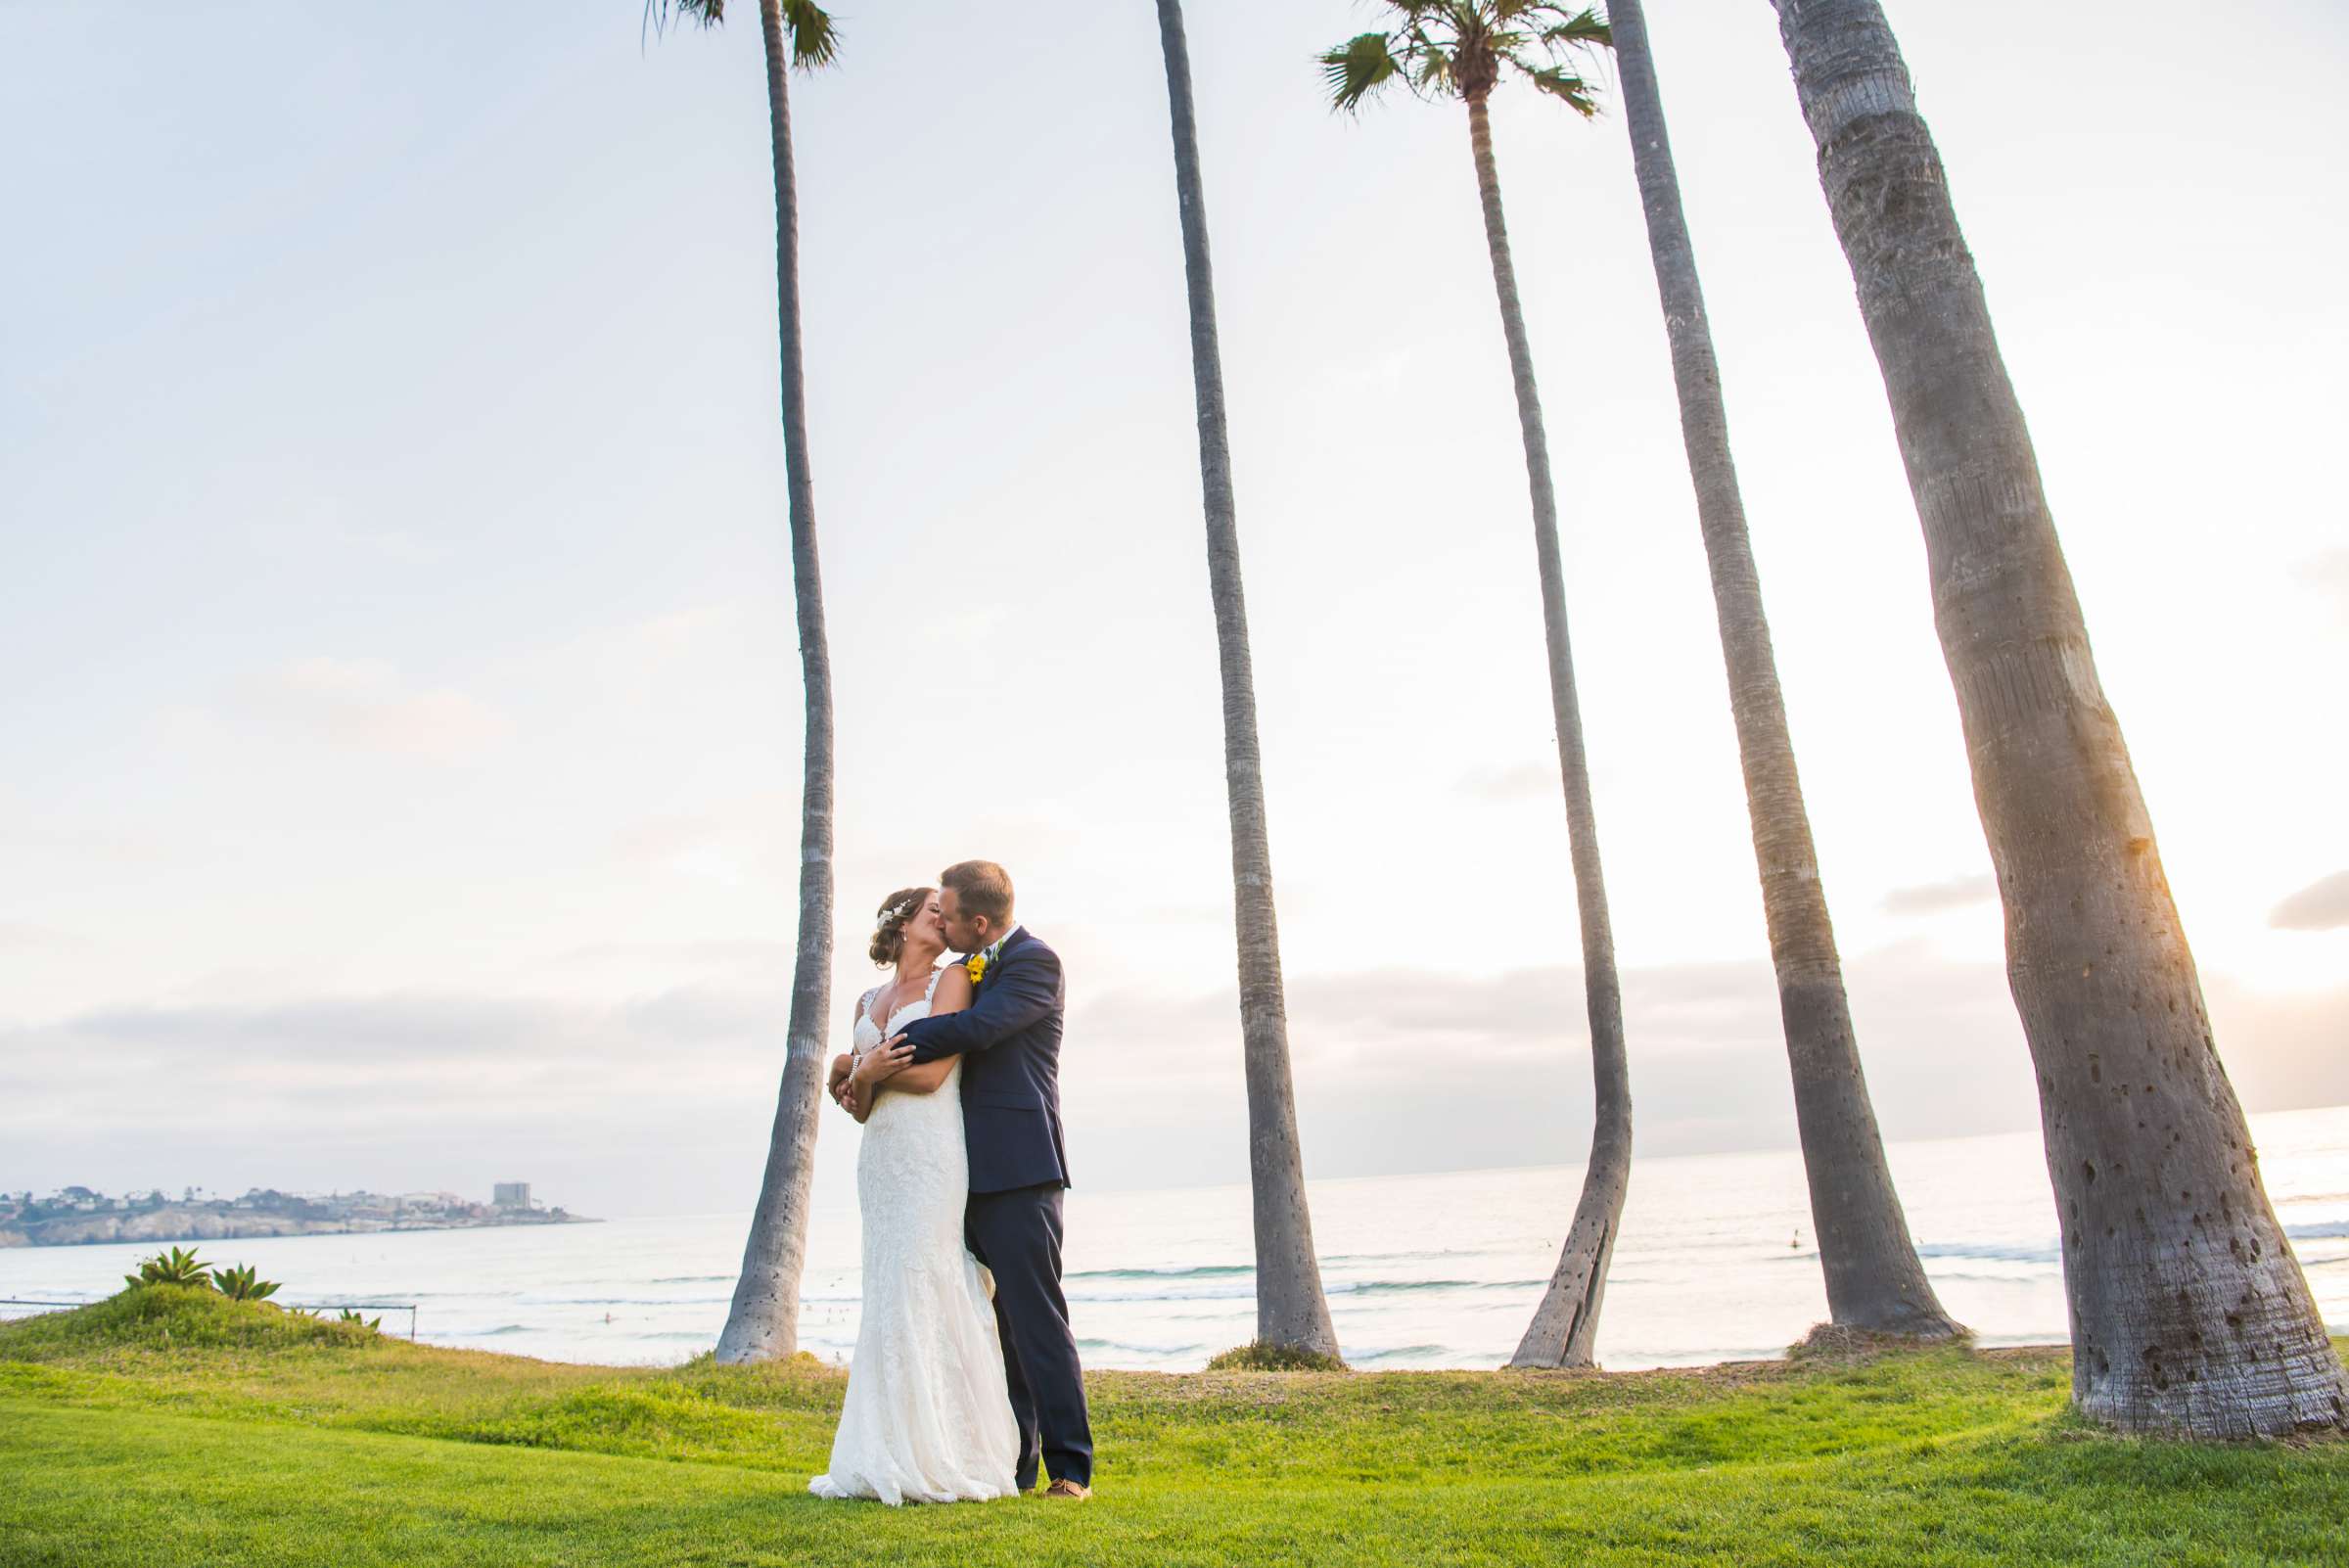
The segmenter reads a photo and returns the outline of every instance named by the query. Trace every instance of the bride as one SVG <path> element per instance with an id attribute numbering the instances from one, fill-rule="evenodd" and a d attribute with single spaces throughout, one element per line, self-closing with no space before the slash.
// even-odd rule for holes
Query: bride
<path id="1" fill-rule="evenodd" d="M 819 1498 L 874 1498 L 888 1504 L 988 1499 L 1014 1495 L 1019 1442 L 988 1276 L 964 1243 L 964 1215 L 969 1177 L 959 1089 L 959 1055 L 900 1071 L 877 1084 L 854 1079 L 852 1113 L 865 1126 L 857 1163 L 862 1231 L 862 1311 L 846 1398 L 827 1471 L 808 1484 Z M 962 967 L 934 968 L 947 944 L 937 890 L 916 887 L 896 893 L 882 907 L 869 954 L 894 977 L 859 998 L 851 1061 L 861 1058 L 913 1019 L 963 1010 L 972 999 L 972 982 Z"/>

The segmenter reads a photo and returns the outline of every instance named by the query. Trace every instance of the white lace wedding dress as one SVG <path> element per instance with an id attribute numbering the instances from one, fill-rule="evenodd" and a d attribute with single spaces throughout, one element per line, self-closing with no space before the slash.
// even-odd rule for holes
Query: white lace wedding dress
<path id="1" fill-rule="evenodd" d="M 1018 1444 L 989 1280 L 963 1240 L 968 1173 L 957 1060 L 935 1093 L 880 1092 L 864 1126 L 858 1160 L 858 1191 L 862 1227 L 862 1308 L 845 1403 L 826 1473 L 812 1478 L 808 1489 L 821 1498 L 872 1498 L 884 1502 L 978 1500 L 1013 1496 Z M 927 992 L 879 1023 L 869 1016 L 876 990 L 859 1000 L 853 1052 L 860 1057 L 913 1018 L 927 1016 L 937 984 L 935 974 Z"/>

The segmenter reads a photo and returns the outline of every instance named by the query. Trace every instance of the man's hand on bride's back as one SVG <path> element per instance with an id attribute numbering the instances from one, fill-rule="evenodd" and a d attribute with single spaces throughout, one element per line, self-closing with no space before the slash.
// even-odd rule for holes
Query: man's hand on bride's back
<path id="1" fill-rule="evenodd" d="M 835 1057 L 830 1066 L 826 1090 L 829 1097 L 846 1109 L 853 1109 L 848 1096 L 854 1064 L 851 1056 L 845 1053 Z"/>
<path id="2" fill-rule="evenodd" d="M 853 1080 L 867 1085 L 877 1085 L 912 1065 L 914 1047 L 908 1042 L 903 1035 L 897 1035 L 869 1051 L 855 1065 L 852 1075 Z"/>

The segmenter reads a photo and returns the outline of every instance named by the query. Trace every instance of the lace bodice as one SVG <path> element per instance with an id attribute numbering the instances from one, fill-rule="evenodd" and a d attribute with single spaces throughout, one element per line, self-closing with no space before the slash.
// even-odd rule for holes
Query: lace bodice
<path id="1" fill-rule="evenodd" d="M 902 1004 L 891 1013 L 885 1024 L 871 1016 L 871 1006 L 887 987 L 876 987 L 863 993 L 859 1000 L 852 1038 L 852 1057 L 859 1058 L 884 1041 L 902 1024 L 927 1015 L 935 997 L 936 991 L 944 971 L 941 968 L 934 971 L 923 994 Z"/>

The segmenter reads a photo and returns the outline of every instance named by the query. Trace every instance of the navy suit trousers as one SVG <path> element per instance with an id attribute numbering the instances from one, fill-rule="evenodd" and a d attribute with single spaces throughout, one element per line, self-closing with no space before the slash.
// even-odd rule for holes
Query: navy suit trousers
<path id="1" fill-rule="evenodd" d="M 1021 1439 L 1015 1478 L 1023 1492 L 1035 1488 L 1040 1459 L 1052 1477 L 1090 1486 L 1092 1452 L 1088 1413 L 1077 1348 L 1062 1288 L 1062 1186 L 1053 1183 L 968 1196 L 965 1236 L 972 1252 L 992 1273 L 995 1289 L 993 1305 L 1004 1356 L 1008 1389 Z"/>

